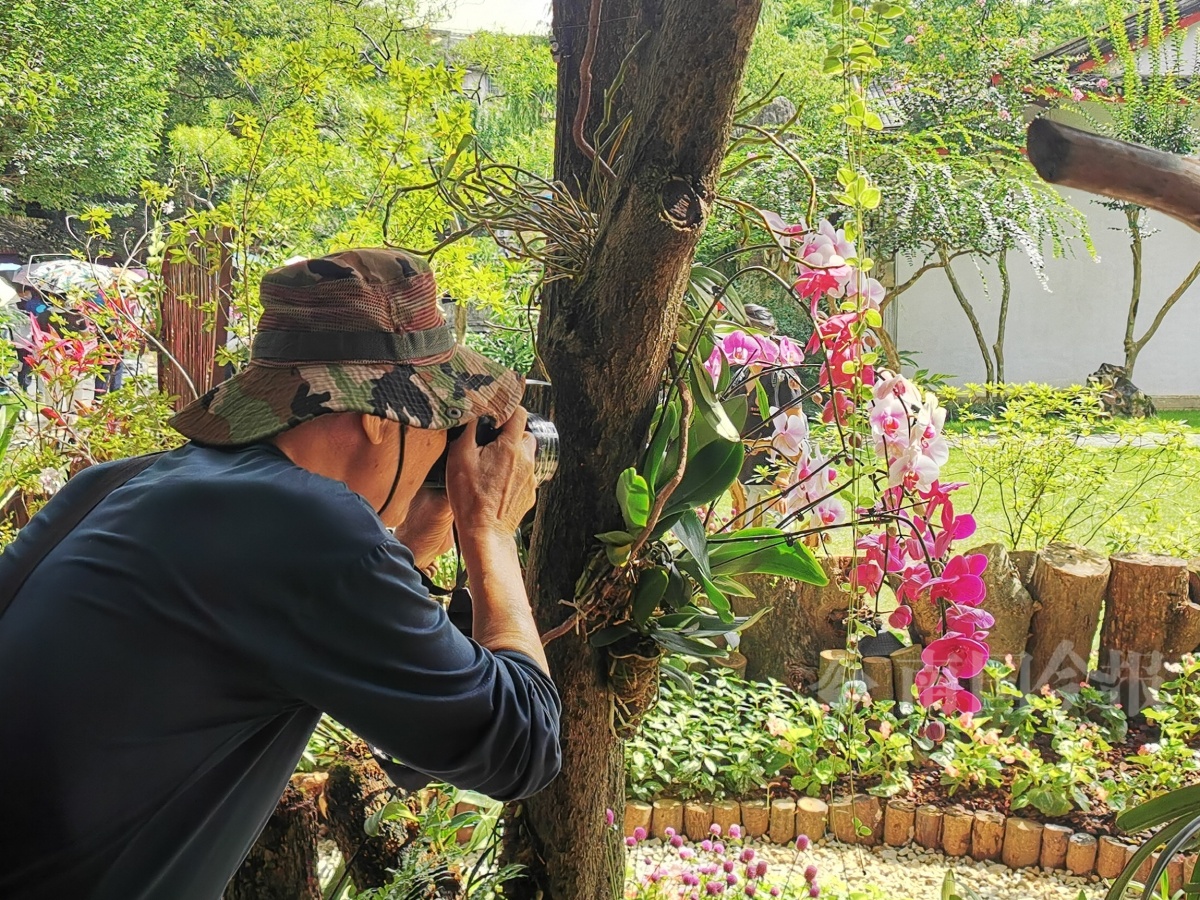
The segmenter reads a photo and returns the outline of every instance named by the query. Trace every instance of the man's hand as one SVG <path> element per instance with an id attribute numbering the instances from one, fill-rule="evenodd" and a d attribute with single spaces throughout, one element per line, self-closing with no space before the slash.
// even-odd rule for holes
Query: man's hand
<path id="1" fill-rule="evenodd" d="M 535 437 L 525 432 L 527 412 L 519 406 L 501 429 L 499 438 L 482 448 L 475 443 L 473 425 L 449 447 L 447 469 L 447 492 L 460 534 L 486 529 L 508 536 L 515 534 L 522 520 L 537 498 L 534 474 Z"/>
<path id="2" fill-rule="evenodd" d="M 413 499 L 403 522 L 395 530 L 396 537 L 412 552 L 416 566 L 420 571 L 429 568 L 436 559 L 453 548 L 453 515 L 445 491 L 422 486 Z"/>
<path id="3" fill-rule="evenodd" d="M 471 588 L 473 609 L 473 638 L 489 650 L 514 650 L 528 655 L 545 671 L 549 669 L 525 591 L 514 536 L 526 512 L 532 507 L 535 499 L 534 459 L 536 440 L 524 431 L 528 413 L 519 406 L 493 443 L 478 447 L 471 427 L 449 447 L 447 470 L 447 491 L 459 533 L 460 545 Z"/>

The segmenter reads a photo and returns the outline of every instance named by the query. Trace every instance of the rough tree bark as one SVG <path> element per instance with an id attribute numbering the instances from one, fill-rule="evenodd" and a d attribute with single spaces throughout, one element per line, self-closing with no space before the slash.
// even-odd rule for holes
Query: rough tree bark
<path id="1" fill-rule="evenodd" d="M 316 800 L 294 783 L 289 783 L 275 811 L 242 864 L 224 891 L 223 900 L 320 900 L 321 894 L 317 871 L 318 804 Z"/>
<path id="2" fill-rule="evenodd" d="M 599 11 L 600 0 L 554 0 L 554 30 L 560 54 L 555 176 L 580 194 L 600 219 L 587 269 L 577 278 L 552 283 L 543 296 L 538 352 L 554 387 L 554 412 L 563 446 L 558 477 L 544 487 L 529 552 L 528 585 L 540 628 L 545 632 L 565 621 L 577 581 L 595 548 L 594 534 L 621 523 L 613 491 L 620 471 L 637 460 L 655 405 L 696 246 L 714 199 L 715 180 L 731 130 L 731 119 L 760 6 L 759 0 L 610 0 Z M 565 900 L 609 900 L 621 895 L 624 865 L 620 835 L 605 826 L 605 808 L 623 809 L 622 747 L 611 731 L 603 659 L 575 632 L 547 646 L 552 673 L 563 699 L 564 769 L 557 781 L 511 816 L 506 857 L 529 866 L 529 879 L 509 890 L 512 896 Z M 630 64 L 613 108 L 617 123 L 628 111 L 632 118 L 609 184 L 572 139 L 591 12 L 600 23 L 590 72 L 593 89 L 582 133 L 591 141 L 604 114 L 604 92 L 628 55 Z"/>
<path id="3" fill-rule="evenodd" d="M 1021 686 L 1027 691 L 1037 692 L 1045 685 L 1056 690 L 1087 679 L 1091 652 L 1111 571 L 1108 558 L 1079 546 L 1056 542 L 1050 544 L 1037 554 L 1031 578 L 1030 590 L 1038 604 L 1032 623 L 1029 651 L 1028 683 Z"/>

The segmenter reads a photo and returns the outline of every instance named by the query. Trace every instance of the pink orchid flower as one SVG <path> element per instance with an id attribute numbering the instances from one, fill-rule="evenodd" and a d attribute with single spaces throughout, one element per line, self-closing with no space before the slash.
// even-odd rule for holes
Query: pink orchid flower
<path id="1" fill-rule="evenodd" d="M 820 525 L 824 527 L 833 527 L 844 523 L 847 518 L 847 512 L 843 503 L 835 497 L 831 497 L 822 502 L 815 507 L 814 513 Z"/>
<path id="2" fill-rule="evenodd" d="M 929 707 L 941 702 L 943 712 L 952 715 L 960 712 L 973 713 L 980 711 L 982 705 L 979 699 L 968 690 L 964 688 L 954 679 L 950 678 L 935 684 L 919 693 L 919 701 L 924 706 Z"/>
<path id="3" fill-rule="evenodd" d="M 721 349 L 715 346 L 712 352 L 704 364 L 704 367 L 713 379 L 714 387 L 719 380 L 723 367 L 723 358 Z"/>
<path id="4" fill-rule="evenodd" d="M 994 617 L 982 609 L 956 606 L 952 605 L 946 614 L 946 632 L 954 632 L 982 642 L 995 623 Z"/>
<path id="5" fill-rule="evenodd" d="M 721 349 L 725 356 L 731 364 L 743 366 L 748 365 L 756 361 L 761 351 L 760 347 L 756 339 L 743 331 L 739 330 L 726 336 L 722 341 Z"/>
<path id="6" fill-rule="evenodd" d="M 790 414 L 776 414 L 772 420 L 774 428 L 774 433 L 772 439 L 772 448 L 791 460 L 800 456 L 807 442 L 809 435 L 809 427 L 807 418 L 802 412 Z"/>
<path id="7" fill-rule="evenodd" d="M 754 361 L 768 365 L 775 365 L 780 355 L 780 351 L 778 346 L 774 341 L 767 337 L 763 336 L 756 336 L 755 339 L 758 345 L 759 351 L 757 359 Z"/>
<path id="8" fill-rule="evenodd" d="M 944 669 L 955 678 L 970 679 L 981 672 L 988 658 L 988 647 L 979 641 L 958 633 L 949 632 L 927 645 L 922 653 L 922 660 L 927 665 Z"/>
<path id="9" fill-rule="evenodd" d="M 913 617 L 911 608 L 907 605 L 900 605 L 891 613 L 888 619 L 888 623 L 891 628 L 898 630 L 904 630 L 911 624 Z"/>
<path id="10" fill-rule="evenodd" d="M 780 364 L 786 366 L 796 366 L 800 365 L 804 362 L 805 356 L 800 346 L 786 336 L 781 336 L 778 341 L 779 357 Z"/>
<path id="11" fill-rule="evenodd" d="M 827 424 L 832 424 L 836 421 L 844 428 L 849 422 L 850 418 L 854 411 L 855 405 L 843 391 L 834 391 L 832 397 L 824 406 L 822 412 L 822 421 Z"/>
<path id="12" fill-rule="evenodd" d="M 984 599 L 986 588 L 981 577 L 987 566 L 987 557 L 982 554 L 956 555 L 947 564 L 941 575 L 930 583 L 930 598 L 935 601 L 946 599 L 952 603 L 969 606 L 975 606 Z"/>

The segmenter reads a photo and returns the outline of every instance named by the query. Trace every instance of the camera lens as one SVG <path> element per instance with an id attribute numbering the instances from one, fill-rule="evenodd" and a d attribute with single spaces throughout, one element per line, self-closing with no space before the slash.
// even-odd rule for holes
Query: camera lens
<path id="1" fill-rule="evenodd" d="M 528 416 L 526 431 L 534 435 L 536 442 L 534 480 L 539 484 L 551 479 L 557 471 L 559 460 L 559 435 L 553 422 L 532 413 Z"/>

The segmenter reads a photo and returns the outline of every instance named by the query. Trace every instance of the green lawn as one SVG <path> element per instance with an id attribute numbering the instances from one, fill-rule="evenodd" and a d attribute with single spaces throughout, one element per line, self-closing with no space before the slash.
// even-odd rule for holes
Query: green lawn
<path id="1" fill-rule="evenodd" d="M 1200 449 L 1190 448 L 1169 463 L 1155 460 L 1154 451 L 1133 449 L 1081 448 L 1071 455 L 1076 464 L 1065 465 L 1061 474 L 1046 485 L 1034 466 L 1004 473 L 973 465 L 970 452 L 954 446 L 941 480 L 969 482 L 957 495 L 957 508 L 973 509 L 979 528 L 972 541 L 979 543 L 996 540 L 1033 550 L 1056 538 L 1078 542 L 1105 553 L 1132 549 L 1168 553 L 1187 558 L 1200 555 Z M 1046 487 L 1040 503 L 1032 502 L 1040 487 Z M 1023 515 L 1027 519 L 1023 530 L 1019 521 Z"/>

